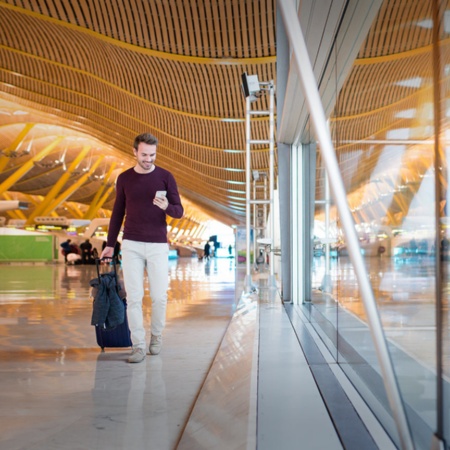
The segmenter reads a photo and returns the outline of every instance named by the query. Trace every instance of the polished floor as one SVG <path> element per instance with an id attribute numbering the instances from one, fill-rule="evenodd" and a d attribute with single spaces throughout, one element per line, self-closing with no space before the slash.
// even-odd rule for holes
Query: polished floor
<path id="1" fill-rule="evenodd" d="M 400 258 L 368 257 L 364 259 L 386 337 L 426 367 L 433 369 L 436 365 L 436 347 L 435 342 L 436 324 L 435 263 L 434 256 Z M 325 271 L 325 258 L 314 258 L 313 286 L 317 289 L 313 290 L 313 302 L 315 307 L 328 317 L 329 322 L 337 323 L 340 306 L 363 323 L 367 322 L 364 306 L 361 300 L 358 284 L 352 265 L 348 256 L 330 260 L 331 288 L 329 293 L 320 290 Z M 443 286 L 444 316 L 444 324 L 450 323 L 448 306 L 450 282 L 447 266 L 441 278 Z M 444 374 L 450 381 L 450 352 L 444 352 L 443 359 Z M 340 333 L 345 334 L 354 330 L 354 324 L 350 324 L 346 331 L 346 323 L 339 323 Z M 444 326 L 444 338 L 447 342 L 449 335 L 449 328 Z M 358 337 L 353 344 L 357 346 Z"/>
<path id="2" fill-rule="evenodd" d="M 192 407 L 225 333 L 236 305 L 234 260 L 214 260 L 206 264 L 192 259 L 171 262 L 167 322 L 162 353 L 156 357 L 148 356 L 143 364 L 126 364 L 129 349 L 108 349 L 101 354 L 90 321 L 92 308 L 89 296 L 89 280 L 95 276 L 95 266 L 79 266 L 24 264 L 0 264 L 0 446 L 1 450 L 32 449 L 54 450 L 71 449 L 174 449 L 181 437 Z M 148 324 L 151 316 L 150 300 L 146 295 L 144 312 Z"/>
<path id="3" fill-rule="evenodd" d="M 267 277 L 262 271 L 252 279 L 257 290 L 250 293 L 242 291 L 245 275 L 232 258 L 217 258 L 205 263 L 193 258 L 180 258 L 171 262 L 167 322 L 162 353 L 157 356 L 148 356 L 142 364 L 127 364 L 129 349 L 107 349 L 103 354 L 97 345 L 93 328 L 90 324 L 92 305 L 89 296 L 89 280 L 96 276 L 95 266 L 66 266 L 62 264 L 1 264 L 0 270 L 0 450 L 203 450 L 275 450 L 393 449 L 392 442 L 318 338 L 314 341 L 312 329 L 299 311 L 287 311 L 280 300 L 278 290 L 267 286 Z M 150 324 L 151 308 L 147 290 L 144 305 L 144 318 Z"/>
<path id="4" fill-rule="evenodd" d="M 438 403 L 442 400 L 448 403 L 450 390 L 449 311 L 448 307 L 450 286 L 448 261 L 444 261 L 440 279 L 442 294 L 442 309 L 438 311 L 436 296 L 436 262 L 433 254 L 395 257 L 365 257 L 364 261 L 374 294 L 383 331 L 386 338 L 393 367 L 416 448 L 428 448 L 436 429 Z M 371 409 L 378 412 L 377 416 L 391 435 L 396 435 L 382 381 L 381 370 L 367 321 L 364 306 L 361 300 L 357 281 L 351 262 L 347 256 L 331 260 L 329 290 L 325 289 L 325 262 L 322 258 L 314 258 L 313 293 L 310 321 L 352 382 L 360 392 L 365 392 L 365 398 Z M 437 324 L 438 312 L 442 318 L 442 350 L 440 361 L 443 375 L 442 397 L 438 399 L 437 358 L 438 329 Z"/>

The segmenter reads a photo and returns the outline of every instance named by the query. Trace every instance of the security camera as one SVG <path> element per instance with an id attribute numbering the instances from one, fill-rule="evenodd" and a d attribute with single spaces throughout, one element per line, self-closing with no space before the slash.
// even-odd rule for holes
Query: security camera
<path id="1" fill-rule="evenodd" d="M 257 75 L 249 75 L 245 72 L 241 75 L 242 80 L 242 84 L 241 86 L 243 94 L 245 98 L 250 98 L 251 101 L 256 101 L 261 95 L 261 90 Z"/>

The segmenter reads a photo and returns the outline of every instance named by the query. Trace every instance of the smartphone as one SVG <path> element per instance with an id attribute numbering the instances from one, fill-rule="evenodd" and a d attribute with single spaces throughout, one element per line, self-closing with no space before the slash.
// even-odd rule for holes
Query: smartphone
<path id="1" fill-rule="evenodd" d="M 168 191 L 157 191 L 155 195 L 156 198 L 164 198 L 166 196 L 167 192 Z"/>

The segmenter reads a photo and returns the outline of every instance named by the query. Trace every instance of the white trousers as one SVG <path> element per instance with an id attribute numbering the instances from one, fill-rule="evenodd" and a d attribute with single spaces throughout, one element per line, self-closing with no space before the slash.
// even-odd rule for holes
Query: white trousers
<path id="1" fill-rule="evenodd" d="M 127 296 L 127 313 L 133 347 L 146 348 L 146 334 L 144 325 L 142 303 L 144 295 L 144 282 L 145 270 L 147 270 L 152 307 L 151 316 L 151 335 L 161 335 L 165 325 L 166 316 L 167 294 L 169 279 L 169 264 L 168 259 L 169 247 L 167 243 L 149 243 L 127 240 L 123 240 L 121 249 L 122 253 L 122 264 L 124 283 Z"/>

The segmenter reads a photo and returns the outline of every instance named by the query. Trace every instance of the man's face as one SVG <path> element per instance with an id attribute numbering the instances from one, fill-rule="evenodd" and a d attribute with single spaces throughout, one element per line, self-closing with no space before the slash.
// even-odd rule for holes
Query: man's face
<path id="1" fill-rule="evenodd" d="M 141 173 L 147 173 L 153 171 L 154 164 L 156 157 L 156 151 L 157 145 L 151 145 L 144 143 L 140 143 L 137 150 L 133 149 L 135 155 L 137 160 L 137 165 Z"/>

